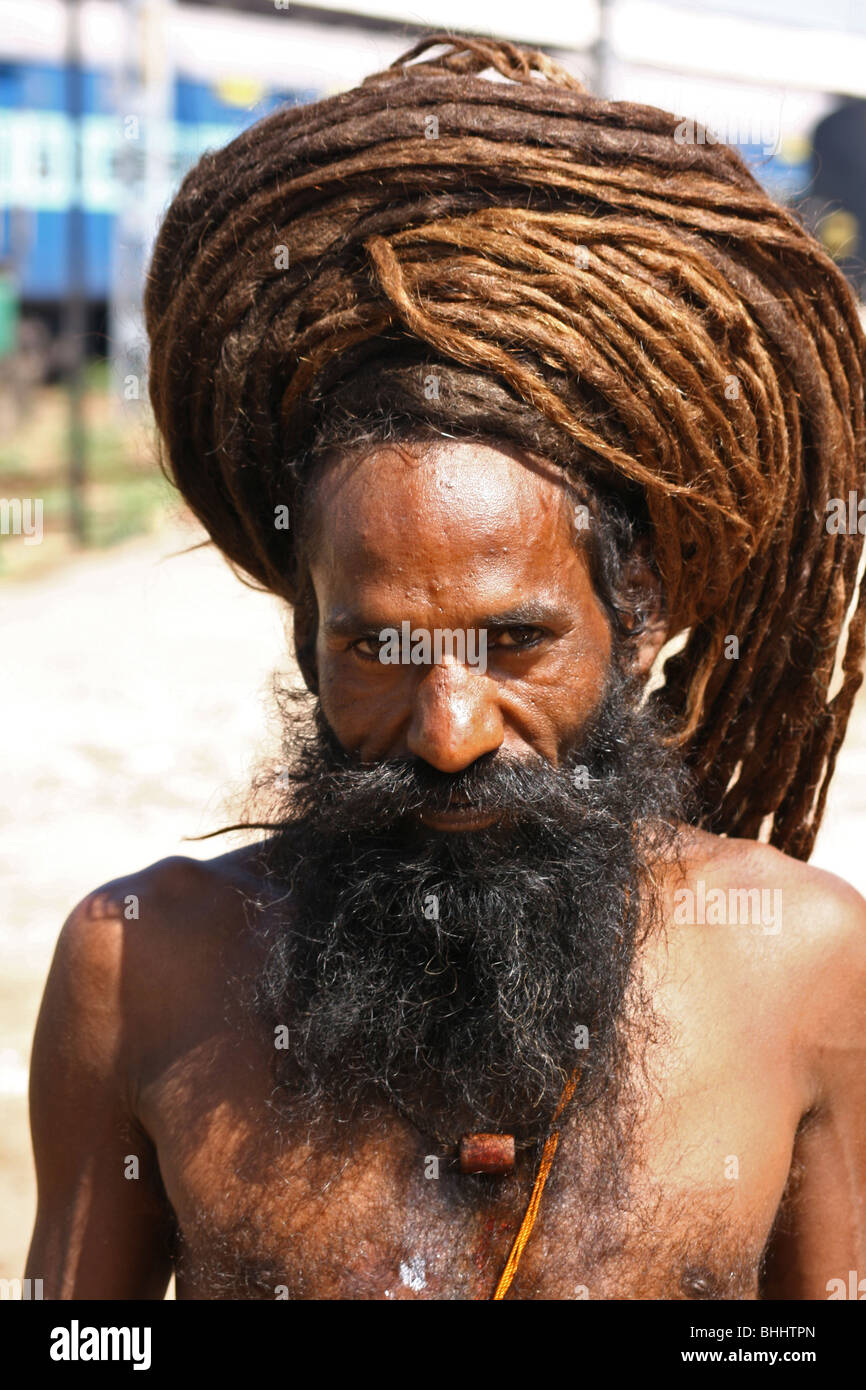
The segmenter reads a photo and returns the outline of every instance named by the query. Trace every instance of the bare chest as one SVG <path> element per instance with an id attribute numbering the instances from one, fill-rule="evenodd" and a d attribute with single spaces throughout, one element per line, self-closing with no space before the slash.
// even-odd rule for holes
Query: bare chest
<path id="1" fill-rule="evenodd" d="M 163 1084 L 156 1131 L 161 1173 L 177 1224 L 177 1287 L 179 1299 L 490 1299 L 525 1213 L 535 1174 L 535 1156 L 528 1153 L 509 1178 L 463 1177 L 437 1159 L 435 1146 L 397 1118 L 390 1125 L 353 1128 L 336 1144 L 311 1143 L 305 1133 L 275 1125 L 265 1099 L 243 1094 L 228 1055 L 219 1070 L 225 1090 L 220 1104 L 185 1073 Z M 583 1135 L 579 1115 L 565 1129 L 539 1213 L 508 1297 L 522 1299 L 756 1299 L 761 1260 L 787 1176 L 796 1121 L 769 1086 L 764 1096 L 731 1088 L 715 1096 L 698 1083 L 686 1095 L 670 1093 L 617 1152 Z"/>
<path id="2" fill-rule="evenodd" d="M 516 1193 L 475 1195 L 471 1203 L 458 1199 L 445 1185 L 425 1191 L 385 1183 L 372 1201 L 332 1191 L 328 1207 L 299 1199 L 297 1188 L 279 1199 L 260 1192 L 231 1203 L 231 1212 L 201 1211 L 181 1223 L 177 1268 L 178 1297 L 213 1299 L 482 1300 L 491 1299 L 518 1231 L 531 1187 L 530 1175 L 517 1202 Z M 761 1257 L 771 1222 L 732 1219 L 724 1191 L 637 1201 L 625 1212 L 601 1205 L 596 1194 L 586 1198 L 573 1186 L 567 1193 L 548 1191 L 508 1297 L 526 1300 L 641 1299 L 757 1299 Z"/>

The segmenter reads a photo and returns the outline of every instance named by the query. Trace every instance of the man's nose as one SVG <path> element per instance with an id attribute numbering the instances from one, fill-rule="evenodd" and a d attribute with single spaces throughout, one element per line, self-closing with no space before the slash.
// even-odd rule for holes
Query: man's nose
<path id="1" fill-rule="evenodd" d="M 433 666 L 423 676 L 416 689 L 412 715 L 407 735 L 409 752 L 444 772 L 455 773 L 470 765 L 484 754 L 498 749 L 503 743 L 504 726 L 497 700 L 495 683 L 483 673 L 469 669 L 459 661 L 447 661 Z"/>

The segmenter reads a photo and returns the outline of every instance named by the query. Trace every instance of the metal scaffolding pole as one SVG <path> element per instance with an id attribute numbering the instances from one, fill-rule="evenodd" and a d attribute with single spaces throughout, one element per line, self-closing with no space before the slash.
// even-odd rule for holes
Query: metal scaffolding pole
<path id="1" fill-rule="evenodd" d="M 115 225 L 109 308 L 109 336 L 112 386 L 115 400 L 122 406 L 146 398 L 147 351 L 142 308 L 146 271 L 157 227 L 172 187 L 171 142 L 174 88 L 169 46 L 166 36 L 171 7 L 170 0 L 124 0 L 124 48 L 119 65 L 116 90 L 121 198 Z"/>
<path id="2" fill-rule="evenodd" d="M 83 545 L 88 540 L 85 495 L 87 467 L 87 444 L 84 411 L 84 378 L 87 324 L 86 256 L 83 191 L 82 123 L 84 100 L 81 42 L 81 0 L 66 0 L 66 102 L 71 144 L 70 193 L 66 224 L 66 292 L 63 303 L 62 322 L 63 367 L 68 399 L 68 431 L 67 466 L 70 531 L 75 541 Z"/>
<path id="3" fill-rule="evenodd" d="M 613 0 L 597 0 L 598 34 L 592 49 L 594 96 L 606 100 L 610 99 L 612 94 L 612 68 L 611 21 Z"/>

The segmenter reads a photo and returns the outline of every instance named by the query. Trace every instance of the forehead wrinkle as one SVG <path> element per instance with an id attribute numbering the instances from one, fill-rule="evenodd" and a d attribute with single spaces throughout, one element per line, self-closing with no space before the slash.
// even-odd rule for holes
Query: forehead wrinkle
<path id="1" fill-rule="evenodd" d="M 318 553 L 311 558 L 314 569 L 324 566 L 354 589 L 371 586 L 396 587 L 407 601 L 414 597 L 427 602 L 441 598 L 447 603 L 459 594 L 477 591 L 471 601 L 490 609 L 504 602 L 512 607 L 517 595 L 559 594 L 573 582 L 575 570 L 585 565 L 581 548 L 574 545 L 570 534 L 551 534 L 552 527 L 543 516 L 516 514 L 513 506 L 507 516 L 504 511 L 498 531 L 454 527 L 451 535 L 431 526 L 415 528 L 403 522 L 377 525 L 349 513 L 349 523 L 344 530 L 339 521 L 324 529 Z"/>
<path id="2" fill-rule="evenodd" d="M 535 532 L 536 543 L 549 545 L 565 520 L 568 496 L 560 473 L 544 472 L 497 449 L 460 442 L 426 452 L 420 461 L 407 462 L 392 450 L 372 451 L 363 458 L 338 461 L 322 476 L 317 489 L 320 540 L 334 549 L 345 550 L 348 541 L 361 559 L 386 558 L 389 565 L 397 565 L 403 556 L 414 556 L 424 538 L 446 540 L 451 550 L 467 550 L 476 556 L 500 556 Z"/>
<path id="3" fill-rule="evenodd" d="M 358 612 L 399 614 L 407 618 L 414 609 L 419 619 L 438 614 L 446 626 L 458 624 L 480 625 L 480 619 L 531 605 L 556 613 L 561 621 L 569 617 L 576 598 L 584 593 L 589 580 L 585 559 L 574 548 L 555 560 L 548 550 L 543 551 L 543 562 L 540 566 L 538 547 L 513 547 L 506 555 L 498 551 L 488 557 L 448 555 L 428 569 L 416 546 L 406 550 L 399 563 L 386 550 L 364 558 L 364 563 L 355 563 L 359 557 L 342 552 L 343 563 L 330 573 L 328 587 L 334 608 Z"/>

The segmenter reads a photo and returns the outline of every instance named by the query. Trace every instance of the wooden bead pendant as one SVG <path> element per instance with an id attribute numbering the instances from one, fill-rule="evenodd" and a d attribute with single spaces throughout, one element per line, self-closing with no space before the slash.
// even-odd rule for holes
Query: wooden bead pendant
<path id="1" fill-rule="evenodd" d="M 461 1174 L 480 1173 L 497 1176 L 504 1176 L 513 1170 L 515 1161 L 515 1138 L 512 1134 L 490 1133 L 473 1133 L 462 1136 L 459 1147 L 459 1161 Z"/>

